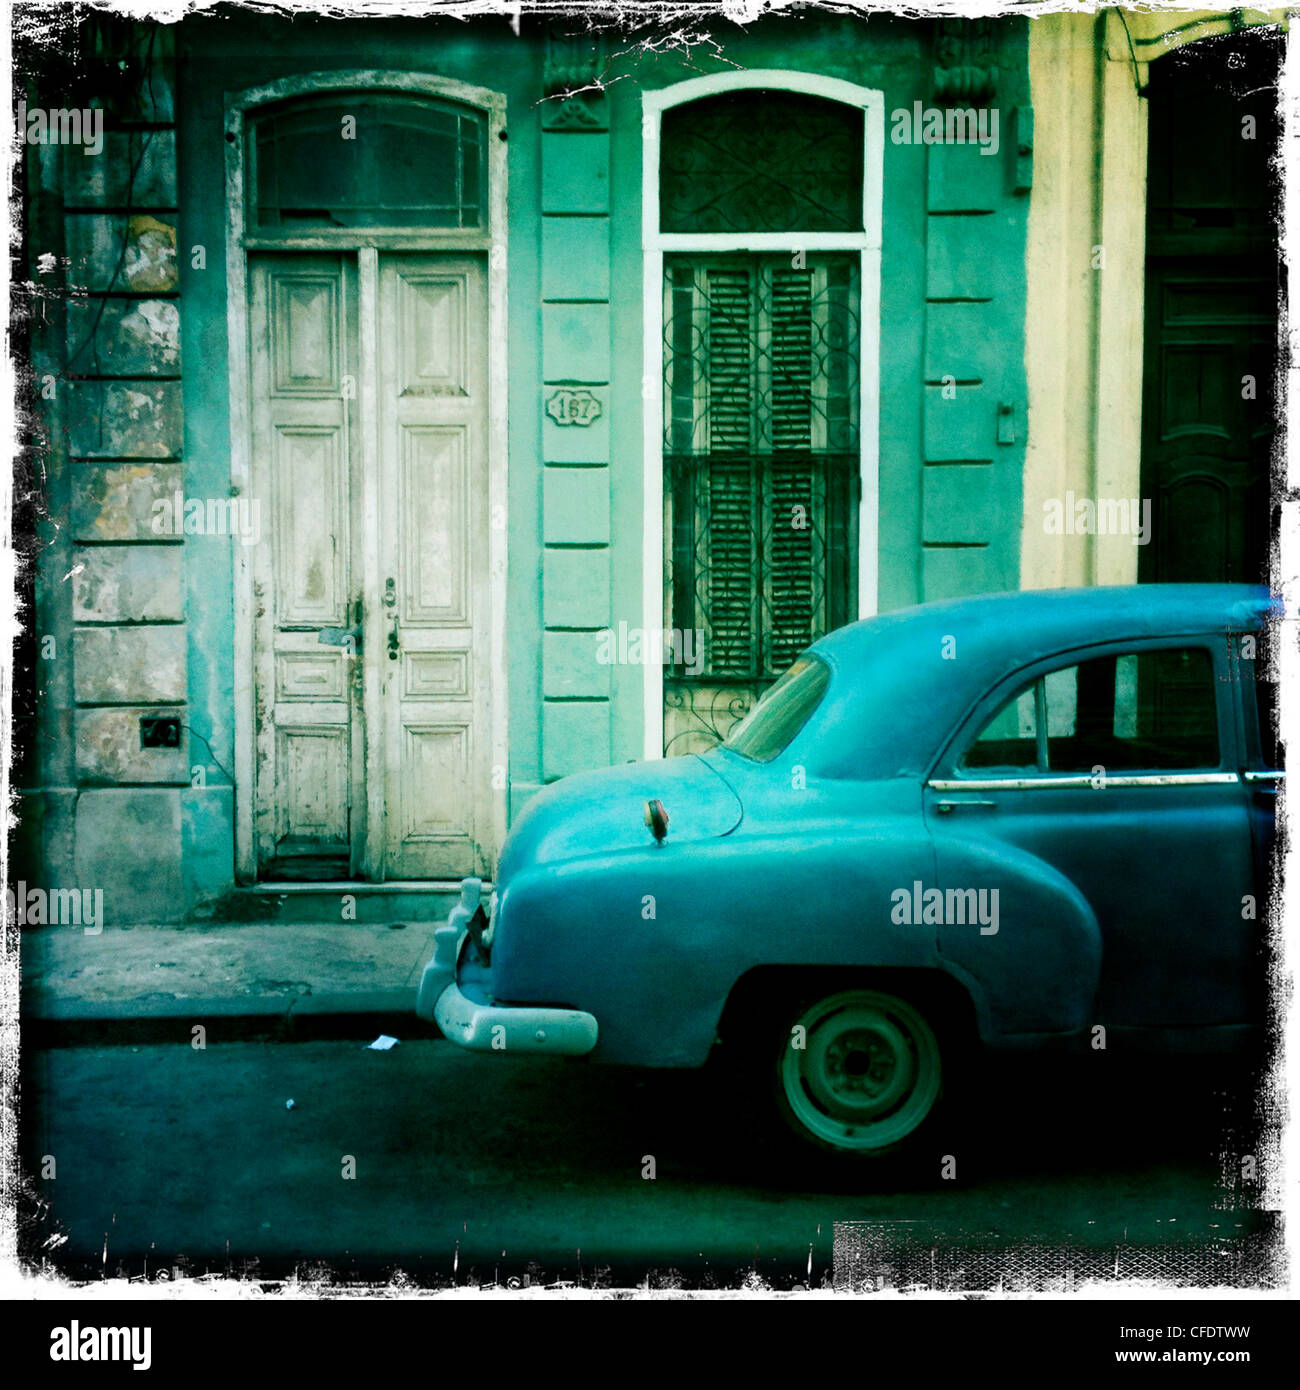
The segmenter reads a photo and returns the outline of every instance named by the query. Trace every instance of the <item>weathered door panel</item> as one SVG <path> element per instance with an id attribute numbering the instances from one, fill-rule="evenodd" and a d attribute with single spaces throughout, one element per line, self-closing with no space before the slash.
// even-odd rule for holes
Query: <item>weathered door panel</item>
<path id="1" fill-rule="evenodd" d="M 1276 99 L 1281 47 L 1271 39 L 1245 43 L 1239 35 L 1234 51 L 1193 43 L 1152 65 L 1148 90 L 1149 127 L 1141 493 L 1152 502 L 1154 536 L 1139 556 L 1142 581 L 1267 581 L 1270 529 L 1269 462 L 1278 409 L 1273 390 L 1280 286 L 1274 211 L 1280 191 L 1269 161 L 1279 142 Z"/>
<path id="2" fill-rule="evenodd" d="M 384 651 L 374 655 L 382 668 L 386 820 L 384 851 L 388 878 L 448 877 L 488 871 L 482 842 L 491 823 L 489 744 L 487 378 L 485 277 L 481 263 L 473 258 L 384 256 L 379 269 L 380 608 L 384 626 Z"/>
<path id="3" fill-rule="evenodd" d="M 1153 543 L 1143 547 L 1138 566 L 1144 582 L 1259 582 L 1266 579 L 1269 531 L 1269 460 L 1274 423 L 1272 397 L 1277 292 L 1266 275 L 1252 276 L 1250 265 L 1218 265 L 1210 272 L 1200 262 L 1154 257 L 1148 262 L 1147 365 L 1143 427 L 1143 494 L 1152 500 Z"/>
<path id="4" fill-rule="evenodd" d="M 256 777 L 254 823 L 259 869 L 264 876 L 334 877 L 350 872 L 357 828 L 352 813 L 361 771 L 358 687 L 353 645 L 321 645 L 321 629 L 348 629 L 356 620 L 355 516 L 351 484 L 355 445 L 348 381 L 355 372 L 356 280 L 352 266 L 341 257 L 287 256 L 255 260 L 251 265 L 252 481 L 263 520 L 255 582 Z"/>

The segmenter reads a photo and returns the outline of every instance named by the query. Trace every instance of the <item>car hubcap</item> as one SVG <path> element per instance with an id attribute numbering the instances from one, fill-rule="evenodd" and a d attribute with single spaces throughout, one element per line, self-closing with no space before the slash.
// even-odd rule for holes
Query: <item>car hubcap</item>
<path id="1" fill-rule="evenodd" d="M 784 1048 L 779 1072 L 784 1096 L 797 1121 L 814 1136 L 840 1149 L 863 1151 L 886 1148 L 906 1137 L 922 1123 L 937 1098 L 940 1079 L 939 1049 L 932 1030 L 918 1011 L 902 1000 L 875 991 L 857 991 L 835 995 L 810 1007 L 800 1016 Z"/>

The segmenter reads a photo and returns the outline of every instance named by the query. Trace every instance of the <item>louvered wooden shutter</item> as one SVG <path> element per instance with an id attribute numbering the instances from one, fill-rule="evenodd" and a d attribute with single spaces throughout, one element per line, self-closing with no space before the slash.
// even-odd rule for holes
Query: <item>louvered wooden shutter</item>
<path id="1" fill-rule="evenodd" d="M 849 569 L 847 542 L 857 462 L 855 277 L 851 258 L 824 258 L 805 268 L 793 268 L 788 257 L 674 257 L 667 267 L 665 290 L 665 440 L 668 485 L 670 606 L 674 626 L 699 628 L 706 634 L 707 678 L 765 681 L 780 673 L 807 644 L 847 612 Z"/>
<path id="2" fill-rule="evenodd" d="M 697 500 L 707 553 L 707 611 L 699 625 L 708 635 L 709 670 L 715 675 L 744 676 L 751 674 L 758 634 L 753 578 L 758 558 L 754 513 L 757 502 L 752 464 L 755 417 L 755 341 L 758 329 L 750 268 L 713 268 L 705 271 L 705 388 L 709 452 L 704 498 Z"/>

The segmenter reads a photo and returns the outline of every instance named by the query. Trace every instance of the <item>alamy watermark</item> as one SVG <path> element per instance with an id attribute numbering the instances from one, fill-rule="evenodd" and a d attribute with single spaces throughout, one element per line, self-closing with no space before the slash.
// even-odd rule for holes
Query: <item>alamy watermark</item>
<path id="1" fill-rule="evenodd" d="M 999 929 L 999 889 L 951 888 L 924 887 L 918 879 L 910 888 L 898 888 L 891 892 L 891 921 L 897 925 L 979 925 L 980 935 L 995 935 Z"/>
<path id="2" fill-rule="evenodd" d="M 1049 498 L 1043 502 L 1043 523 L 1045 534 L 1068 535 L 1131 536 L 1133 544 L 1145 546 L 1151 540 L 1151 500 L 1147 498 L 1101 498 L 1077 497 L 1073 491 L 1067 491 L 1064 498 Z"/>
<path id="3" fill-rule="evenodd" d="M 891 140 L 893 144 L 955 145 L 978 144 L 981 155 L 996 155 L 1000 145 L 998 108 L 994 107 L 967 108 L 955 107 L 944 108 L 926 107 L 917 99 L 910 108 L 897 108 L 891 112 Z"/>
<path id="4" fill-rule="evenodd" d="M 103 890 L 99 888 L 53 888 L 29 887 L 23 880 L 13 888 L 6 888 L 5 897 L 8 917 L 19 925 L 81 926 L 87 935 L 99 935 L 103 928 Z"/>
<path id="5" fill-rule="evenodd" d="M 601 665 L 670 665 L 683 668 L 693 677 L 703 673 L 705 663 L 704 645 L 706 636 L 701 629 L 651 628 L 631 627 L 620 620 L 617 629 L 607 628 L 597 634 L 596 661 Z"/>
<path id="6" fill-rule="evenodd" d="M 60 1325 L 51 1329 L 49 1357 L 54 1361 L 130 1362 L 133 1370 L 149 1370 L 151 1363 L 151 1327 L 83 1325 L 73 1319 L 69 1325 Z"/>
<path id="7" fill-rule="evenodd" d="M 104 114 L 101 108 L 50 109 L 38 107 L 29 107 L 25 99 L 18 102 L 16 124 L 28 145 L 82 145 L 84 155 L 91 156 L 101 153 L 104 143 Z"/>
<path id="8" fill-rule="evenodd" d="M 253 545 L 260 539 L 260 499 L 243 497 L 186 497 L 183 491 L 177 490 L 172 496 L 157 499 L 152 505 L 151 529 L 156 536 L 209 535 L 238 536 L 244 545 Z"/>

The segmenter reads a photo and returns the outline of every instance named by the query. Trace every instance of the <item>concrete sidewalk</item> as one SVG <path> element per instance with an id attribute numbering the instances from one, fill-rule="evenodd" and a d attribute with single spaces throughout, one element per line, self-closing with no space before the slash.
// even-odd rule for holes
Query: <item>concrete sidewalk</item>
<path id="1" fill-rule="evenodd" d="M 438 1036 L 436 1028 L 415 1018 L 413 1008 L 420 971 L 432 952 L 433 922 L 403 925 L 262 923 L 209 925 L 106 927 L 96 936 L 76 927 L 28 927 L 21 932 L 21 1019 L 24 1039 L 43 1045 L 74 1045 L 90 1042 L 191 1041 L 193 1025 L 203 1024 L 208 1042 L 260 1037 L 295 1038 L 361 1037 L 386 1032 L 401 1038 Z"/>

